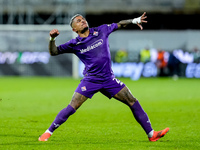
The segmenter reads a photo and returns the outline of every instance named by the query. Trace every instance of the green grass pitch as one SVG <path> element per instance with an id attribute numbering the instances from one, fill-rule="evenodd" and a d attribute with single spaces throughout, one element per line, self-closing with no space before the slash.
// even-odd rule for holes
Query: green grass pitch
<path id="1" fill-rule="evenodd" d="M 129 108 L 123 104 L 113 99 L 110 100 L 98 92 L 92 99 L 88 99 L 77 112 L 73 115 L 62 125 L 56 130 L 51 138 L 46 142 L 39 142 L 38 138 L 50 125 L 59 111 L 68 105 L 70 101 L 74 91 L 79 83 L 79 80 L 75 80 L 71 78 L 35 77 L 24 78 L 18 77 L 0 77 L 0 150 L 48 150 L 52 149 L 57 150 L 134 150 L 189 150 L 200 149 L 200 79 L 189 79 L 181 78 L 175 81 L 170 78 L 142 78 L 136 82 L 129 79 L 121 78 L 120 80 L 128 86 L 132 93 L 140 102 L 150 119 L 154 130 L 160 130 L 170 126 L 170 132 L 163 138 L 156 142 L 149 142 L 145 132 L 135 120 Z"/>

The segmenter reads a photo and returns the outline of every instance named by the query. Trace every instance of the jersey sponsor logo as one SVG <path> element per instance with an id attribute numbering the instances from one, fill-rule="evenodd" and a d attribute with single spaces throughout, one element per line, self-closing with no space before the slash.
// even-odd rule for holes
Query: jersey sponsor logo
<path id="1" fill-rule="evenodd" d="M 96 48 L 102 45 L 103 44 L 103 40 L 101 39 L 100 39 L 96 41 L 89 46 L 85 49 L 82 49 L 80 50 L 81 54 L 87 52 Z"/>

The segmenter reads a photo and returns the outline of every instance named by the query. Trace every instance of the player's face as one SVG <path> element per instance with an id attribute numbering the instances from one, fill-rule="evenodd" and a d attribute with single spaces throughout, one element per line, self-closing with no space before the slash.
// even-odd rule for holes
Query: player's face
<path id="1" fill-rule="evenodd" d="M 86 20 L 86 19 L 81 16 L 77 16 L 73 21 L 72 25 L 73 31 L 77 32 L 78 33 L 84 31 L 87 27 L 88 29 L 88 24 Z"/>

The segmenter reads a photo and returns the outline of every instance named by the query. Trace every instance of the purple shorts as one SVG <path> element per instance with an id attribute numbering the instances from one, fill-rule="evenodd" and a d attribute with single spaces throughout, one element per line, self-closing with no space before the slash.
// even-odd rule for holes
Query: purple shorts
<path id="1" fill-rule="evenodd" d="M 98 82 L 93 82 L 86 80 L 82 79 L 80 83 L 75 91 L 76 92 L 81 94 L 89 98 L 93 98 L 92 97 L 95 93 L 99 92 L 99 91 L 110 99 L 115 95 L 123 88 L 124 88 L 125 84 L 119 80 L 115 78 L 110 78 L 104 81 Z"/>

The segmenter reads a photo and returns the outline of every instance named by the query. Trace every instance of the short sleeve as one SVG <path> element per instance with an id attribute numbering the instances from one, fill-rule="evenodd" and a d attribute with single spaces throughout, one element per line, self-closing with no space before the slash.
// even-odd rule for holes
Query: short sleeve
<path id="1" fill-rule="evenodd" d="M 99 27 L 106 33 L 107 33 L 107 35 L 111 34 L 113 32 L 118 29 L 118 27 L 117 23 L 114 23 L 110 24 L 105 24 Z"/>
<path id="2" fill-rule="evenodd" d="M 69 41 L 64 44 L 60 44 L 62 45 L 57 46 L 57 49 L 59 54 L 66 53 L 73 53 L 73 43 L 70 41 Z"/>

